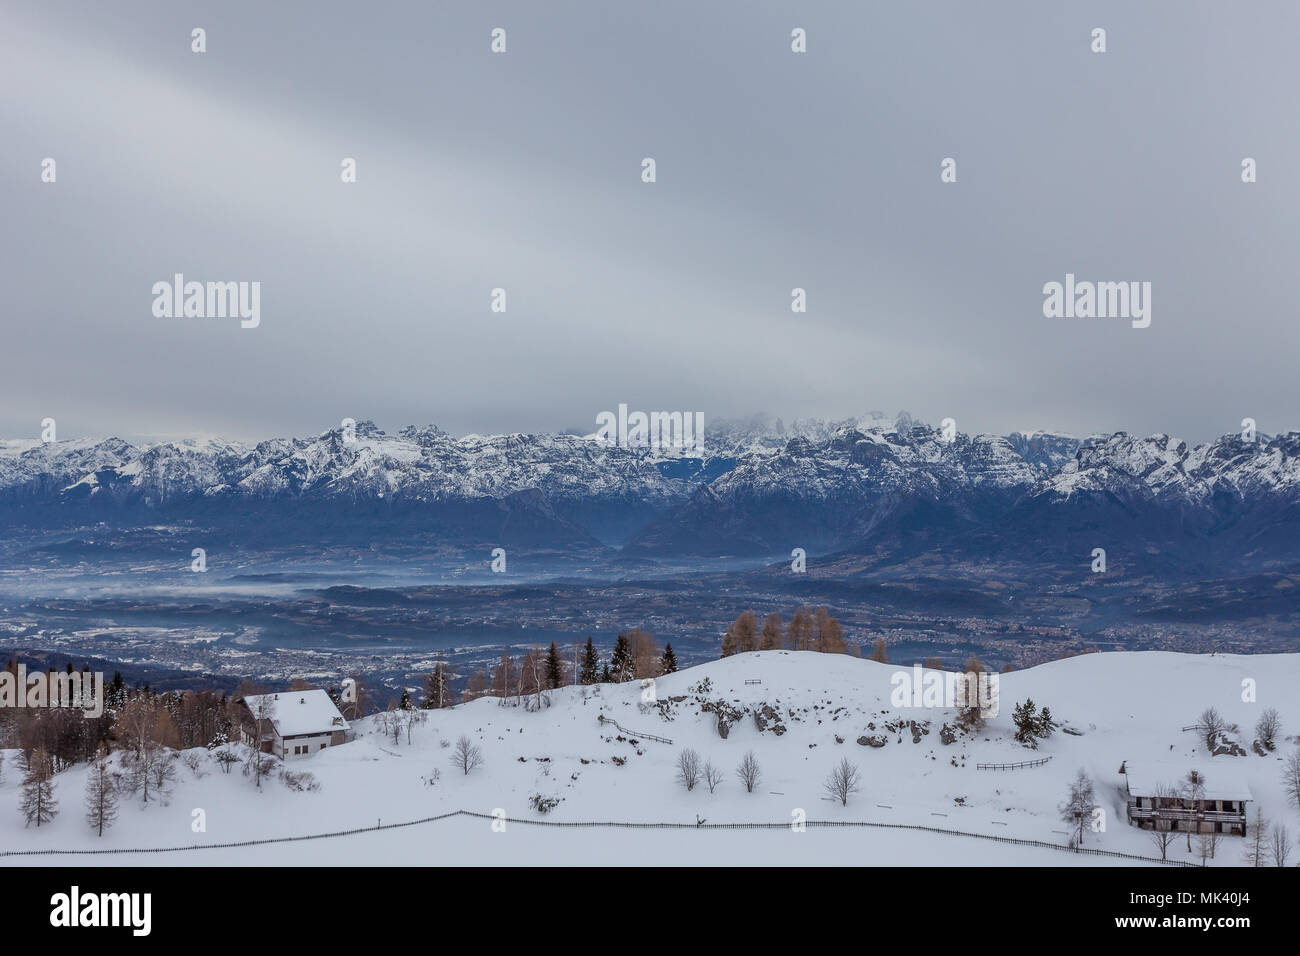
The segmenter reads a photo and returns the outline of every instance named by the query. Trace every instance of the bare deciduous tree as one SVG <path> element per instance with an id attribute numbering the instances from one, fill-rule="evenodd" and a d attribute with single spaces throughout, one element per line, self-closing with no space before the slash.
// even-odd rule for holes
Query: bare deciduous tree
<path id="1" fill-rule="evenodd" d="M 233 766 L 241 762 L 238 754 L 228 745 L 218 749 L 215 754 L 218 763 L 223 773 L 229 774 Z"/>
<path id="2" fill-rule="evenodd" d="M 1173 821 L 1167 817 L 1167 812 L 1178 800 L 1172 789 L 1161 783 L 1155 788 L 1154 803 L 1151 819 L 1153 828 L 1150 832 L 1150 838 L 1160 852 L 1162 861 L 1166 861 L 1168 849 L 1177 835 L 1173 829 Z"/>
<path id="3" fill-rule="evenodd" d="M 758 626 L 755 612 L 751 610 L 746 610 L 737 617 L 724 636 L 722 656 L 726 657 L 736 653 L 743 653 L 756 650 L 758 646 Z"/>
<path id="4" fill-rule="evenodd" d="M 551 699 L 548 692 L 549 684 L 547 670 L 547 659 L 545 654 L 539 647 L 532 647 L 525 654 L 520 665 L 520 695 L 525 699 L 525 708 L 531 712 L 536 712 L 550 705 Z"/>
<path id="5" fill-rule="evenodd" d="M 1199 833 L 1198 839 L 1198 848 L 1202 866 L 1206 865 L 1208 859 L 1214 859 L 1222 835 L 1213 831 Z"/>
<path id="6" fill-rule="evenodd" d="M 824 784 L 826 791 L 843 805 L 847 805 L 848 797 L 860 790 L 860 769 L 844 757 L 831 771 Z"/>
<path id="7" fill-rule="evenodd" d="M 816 634 L 814 646 L 816 650 L 825 653 L 846 653 L 847 649 L 840 624 L 837 618 L 831 616 L 826 607 L 818 607 L 814 614 L 814 623 Z"/>
<path id="8" fill-rule="evenodd" d="M 784 648 L 783 626 L 780 612 L 772 612 L 765 618 L 759 640 L 759 650 L 775 650 Z"/>
<path id="9" fill-rule="evenodd" d="M 379 721 L 381 731 L 387 736 L 392 736 L 394 746 L 399 746 L 409 717 L 411 712 L 400 708 L 396 703 L 391 703 L 388 710 L 381 715 Z"/>
<path id="10" fill-rule="evenodd" d="M 273 728 L 273 722 L 276 715 L 276 699 L 273 694 L 255 695 L 251 707 L 245 697 L 245 703 L 251 716 L 251 722 L 246 732 L 252 739 L 249 753 L 244 770 L 245 775 L 253 776 L 255 785 L 260 788 L 263 776 L 270 770 L 262 747 L 270 737 L 269 731 Z"/>
<path id="11" fill-rule="evenodd" d="M 453 766 L 462 770 L 463 775 L 467 775 L 483 763 L 483 755 L 480 747 L 474 744 L 468 736 L 461 735 L 457 741 L 451 759 Z"/>
<path id="12" fill-rule="evenodd" d="M 1288 756 L 1284 762 L 1283 775 L 1283 790 L 1291 804 L 1300 807 L 1300 747 Z"/>
<path id="13" fill-rule="evenodd" d="M 723 773 L 710 762 L 706 762 L 703 769 L 703 779 L 709 790 L 710 794 L 714 793 L 718 784 L 723 780 Z"/>
<path id="14" fill-rule="evenodd" d="M 1217 733 L 1226 729 L 1226 723 L 1215 707 L 1211 706 L 1202 711 L 1197 720 L 1195 727 L 1202 735 L 1207 740 Z"/>
<path id="15" fill-rule="evenodd" d="M 1257 722 L 1255 730 L 1257 738 L 1264 748 L 1270 751 L 1275 749 L 1276 739 L 1280 731 L 1280 718 L 1278 712 L 1275 708 L 1267 708 L 1261 715 Z"/>
<path id="16" fill-rule="evenodd" d="M 1287 866 L 1291 851 L 1291 843 L 1288 829 L 1285 825 L 1274 824 L 1271 830 L 1270 849 L 1270 855 L 1274 866 L 1282 868 Z"/>
<path id="17" fill-rule="evenodd" d="M 752 793 L 757 785 L 761 777 L 760 767 L 754 753 L 751 749 L 745 754 L 737 768 L 737 774 L 748 792 Z"/>
<path id="18" fill-rule="evenodd" d="M 1254 818 L 1247 827 L 1245 844 L 1243 848 L 1242 859 L 1243 866 L 1259 867 L 1265 865 L 1267 857 L 1267 838 L 1268 824 L 1263 816 L 1262 808 L 1256 806 Z"/>
<path id="19" fill-rule="evenodd" d="M 1069 794 L 1066 801 L 1060 808 L 1061 818 L 1076 831 L 1070 842 L 1075 846 L 1082 846 L 1084 825 L 1091 816 L 1096 805 L 1093 784 L 1083 769 L 1079 769 L 1070 786 Z"/>
<path id="20" fill-rule="evenodd" d="M 516 676 L 515 665 L 507 647 L 503 651 L 502 656 L 491 678 L 491 694 L 500 698 L 500 706 L 506 706 L 512 690 L 518 683 Z"/>
<path id="21" fill-rule="evenodd" d="M 814 628 L 812 613 L 808 607 L 802 607 L 797 608 L 790 622 L 788 629 L 788 646 L 795 650 L 808 650 L 812 649 Z"/>
<path id="22" fill-rule="evenodd" d="M 101 749 L 99 757 L 91 767 L 87 779 L 85 798 L 87 824 L 102 837 L 104 830 L 111 826 L 117 815 L 117 803 L 113 780 L 108 763 L 107 750 Z"/>
<path id="23" fill-rule="evenodd" d="M 984 708 L 980 699 L 980 688 L 988 685 L 984 684 L 984 666 L 977 656 L 972 656 L 963 664 L 963 672 L 959 675 L 957 687 L 958 697 L 958 722 L 968 730 L 982 727 L 985 719 Z"/>
<path id="24" fill-rule="evenodd" d="M 409 747 L 411 743 L 413 727 L 417 725 L 422 725 L 426 723 L 428 715 L 425 711 L 412 710 L 408 712 L 406 720 L 406 741 Z"/>
<path id="25" fill-rule="evenodd" d="M 638 626 L 633 628 L 627 633 L 629 653 L 631 658 L 634 679 L 642 679 L 656 677 L 662 673 L 661 664 L 663 653 L 653 635 Z"/>
<path id="26" fill-rule="evenodd" d="M 180 755 L 180 759 L 196 778 L 201 778 L 206 775 L 203 769 L 203 758 L 198 752 L 191 750 Z"/>
<path id="27" fill-rule="evenodd" d="M 700 758 L 697 752 L 691 748 L 686 748 L 679 753 L 677 764 L 677 780 L 689 791 L 693 790 L 699 781 L 701 774 Z"/>
<path id="28" fill-rule="evenodd" d="M 1191 769 L 1181 783 L 1181 797 L 1185 808 L 1195 814 L 1200 808 L 1200 804 L 1205 800 L 1206 786 L 1206 778 L 1197 769 Z M 1187 829 L 1186 834 L 1186 850 L 1190 853 L 1192 849 L 1191 844 L 1192 829 Z"/>
<path id="29" fill-rule="evenodd" d="M 174 754 L 166 748 L 150 741 L 136 754 L 128 755 L 129 768 L 128 785 L 133 792 L 140 794 L 143 803 L 148 803 L 152 799 L 163 799 L 168 796 L 176 777 L 173 761 Z"/>
<path id="30" fill-rule="evenodd" d="M 27 825 L 35 823 L 38 828 L 44 823 L 50 823 L 58 812 L 58 805 L 54 795 L 54 785 L 52 781 L 54 771 L 52 758 L 44 747 L 36 747 L 27 758 L 26 774 L 23 781 L 20 808 Z"/>

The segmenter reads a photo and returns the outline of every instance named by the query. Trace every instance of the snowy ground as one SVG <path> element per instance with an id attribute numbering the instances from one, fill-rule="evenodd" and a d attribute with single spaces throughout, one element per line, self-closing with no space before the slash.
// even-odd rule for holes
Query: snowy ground
<path id="1" fill-rule="evenodd" d="M 24 829 L 18 810 L 20 779 L 11 754 L 0 783 L 0 845 L 6 850 L 172 847 L 304 835 L 414 820 L 457 810 L 537 821 L 637 821 L 691 824 L 688 829 L 561 828 L 491 820 L 465 817 L 318 840 L 170 853 L 2 857 L 3 864 L 169 865 L 519 863 L 616 864 L 1143 865 L 1135 861 L 918 831 L 859 828 L 720 830 L 696 828 L 695 823 L 790 823 L 801 809 L 809 820 L 911 824 L 1063 844 L 1067 838 L 1057 812 L 1077 768 L 1089 772 L 1108 819 L 1105 832 L 1086 832 L 1084 846 L 1155 857 L 1149 834 L 1125 823 L 1120 763 L 1156 760 L 1246 776 L 1266 815 L 1300 832 L 1300 812 L 1286 807 L 1281 788 L 1281 756 L 1292 751 L 1300 725 L 1300 655 L 1241 656 L 1122 653 L 1081 656 L 1001 677 L 1001 710 L 984 731 L 943 746 L 938 730 L 953 710 L 891 707 L 891 679 L 901 668 L 842 656 L 758 651 L 659 678 L 653 691 L 672 716 L 644 705 L 638 683 L 552 691 L 551 706 L 535 712 L 486 700 L 430 714 L 408 743 L 380 737 L 374 719 L 358 722 L 358 740 L 291 764 L 316 776 L 317 792 L 294 792 L 272 777 L 259 789 L 238 770 L 224 775 L 207 753 L 201 776 L 178 764 L 178 781 L 166 806 L 124 797 L 116 825 L 100 839 L 83 822 L 84 766 L 56 777 L 61 815 L 50 825 Z M 1210 704 L 1241 727 L 1240 741 L 1249 750 L 1257 715 L 1270 705 L 1280 711 L 1284 736 L 1274 756 L 1210 757 L 1195 733 L 1179 731 Z M 1033 752 L 1012 740 L 1011 710 L 1028 695 L 1083 736 L 1058 733 Z M 724 699 L 739 708 L 772 704 L 787 732 L 759 731 L 748 714 L 721 740 L 712 714 L 700 714 L 698 699 Z M 725 774 L 713 795 L 703 783 L 688 793 L 676 780 L 676 758 L 683 747 L 692 747 Z M 822 780 L 843 756 L 862 768 L 862 788 L 844 807 L 825 796 Z M 452 746 L 462 733 L 482 747 L 485 763 L 466 777 L 451 765 Z M 764 775 L 755 793 L 747 793 L 734 772 L 741 757 L 752 748 Z M 976 762 L 1010 762 L 1052 756 L 1045 766 L 1005 772 L 976 770 Z M 899 719 L 929 721 L 929 733 L 914 745 L 910 731 L 887 733 L 883 725 Z M 1239 865 L 1243 840 L 1224 836 L 1213 865 Z M 545 816 L 528 805 L 531 794 L 562 798 Z M 1180 834 L 1169 859 L 1199 860 L 1196 839 L 1190 855 Z M 887 735 L 882 749 L 858 745 L 859 735 Z M 1256 682 L 1257 703 L 1242 702 L 1243 679 Z M 596 720 L 600 713 L 637 733 L 629 735 Z M 207 831 L 192 832 L 192 819 L 202 809 Z M 635 734 L 670 737 L 670 746 Z M 694 691 L 707 676 L 712 691 Z"/>

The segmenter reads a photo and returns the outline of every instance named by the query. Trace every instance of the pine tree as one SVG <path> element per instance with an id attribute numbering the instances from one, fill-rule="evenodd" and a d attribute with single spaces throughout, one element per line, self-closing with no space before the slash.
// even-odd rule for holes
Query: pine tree
<path id="1" fill-rule="evenodd" d="M 611 657 L 610 670 L 614 682 L 624 682 L 632 678 L 633 674 L 634 663 L 629 640 L 625 634 L 618 634 L 615 647 Z"/>
<path id="2" fill-rule="evenodd" d="M 588 685 L 596 683 L 598 679 L 599 658 L 595 650 L 591 636 L 589 634 L 583 653 L 579 679 L 581 684 Z"/>
<path id="3" fill-rule="evenodd" d="M 51 822 L 58 813 L 58 805 L 54 796 L 53 765 L 50 755 L 43 747 L 37 747 L 27 759 L 27 770 L 23 783 L 22 797 L 20 808 L 28 826 L 34 822 L 38 828 L 43 823 Z"/>
<path id="4" fill-rule="evenodd" d="M 91 767 L 87 779 L 85 798 L 87 824 L 102 837 L 104 830 L 111 826 L 117 815 L 117 800 L 114 788 L 114 782 L 109 769 L 107 751 L 101 747 L 98 759 Z"/>
<path id="5" fill-rule="evenodd" d="M 556 643 L 552 642 L 547 653 L 546 664 L 546 680 L 550 689 L 556 689 L 563 685 L 563 667 Z"/>
<path id="6" fill-rule="evenodd" d="M 1014 738 L 1019 742 L 1036 749 L 1038 736 L 1038 721 L 1036 715 L 1036 708 L 1031 699 L 1027 699 L 1023 704 L 1017 704 L 1013 711 L 1012 720 L 1017 729 Z"/>
<path id="7" fill-rule="evenodd" d="M 670 643 L 667 643 L 661 661 L 661 672 L 664 674 L 675 673 L 678 669 L 678 663 Z"/>
<path id="8" fill-rule="evenodd" d="M 1051 717 L 1049 708 L 1044 705 L 1036 721 L 1035 731 L 1039 739 L 1045 739 L 1049 738 L 1059 725 Z"/>
<path id="9" fill-rule="evenodd" d="M 422 707 L 426 709 L 439 709 L 452 706 L 454 702 L 454 694 L 451 688 L 445 664 L 439 660 L 432 673 L 425 676 L 425 689 Z"/>
<path id="10" fill-rule="evenodd" d="M 398 708 L 404 711 L 412 709 L 413 706 L 409 691 L 406 687 L 402 687 L 401 696 Z"/>
<path id="11" fill-rule="evenodd" d="M 600 678 L 600 683 L 611 683 L 613 679 L 609 663 L 607 662 L 602 665 L 602 668 Z"/>

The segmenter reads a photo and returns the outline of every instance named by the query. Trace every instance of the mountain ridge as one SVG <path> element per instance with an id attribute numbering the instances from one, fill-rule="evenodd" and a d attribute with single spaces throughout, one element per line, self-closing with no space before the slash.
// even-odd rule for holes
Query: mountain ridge
<path id="1" fill-rule="evenodd" d="M 820 553 L 886 546 L 901 552 L 942 545 L 995 554 L 1012 546 L 1057 543 L 1072 552 L 1091 538 L 1098 547 L 1137 538 L 1168 548 L 1211 554 L 1218 545 L 1266 560 L 1295 555 L 1292 530 L 1300 520 L 1300 432 L 1247 440 L 1235 434 L 1193 446 L 1162 433 L 1141 438 L 1121 432 L 1080 439 L 1054 433 L 950 434 L 902 415 L 891 421 L 878 416 L 835 423 L 754 421 L 714 427 L 705 456 L 664 454 L 571 434 L 450 435 L 435 426 L 408 426 L 390 436 L 368 421 L 305 438 L 273 438 L 252 445 L 209 438 L 136 444 L 117 438 L 60 442 L 0 442 L 0 524 L 57 528 L 105 520 L 127 524 L 148 519 L 323 521 L 331 514 L 365 523 L 368 515 L 429 526 L 431 533 L 490 540 L 513 524 L 507 539 L 564 549 L 622 545 L 633 555 L 780 554 L 799 546 Z"/>

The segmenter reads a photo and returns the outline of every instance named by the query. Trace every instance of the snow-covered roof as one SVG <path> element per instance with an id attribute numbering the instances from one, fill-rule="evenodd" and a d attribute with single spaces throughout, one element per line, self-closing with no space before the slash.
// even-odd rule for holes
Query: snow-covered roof
<path id="1" fill-rule="evenodd" d="M 1201 781 L 1204 795 L 1203 800 L 1254 800 L 1249 784 L 1241 771 L 1229 762 L 1234 758 L 1221 758 L 1217 760 L 1203 760 L 1196 763 L 1148 762 L 1127 762 L 1126 768 L 1128 791 L 1135 796 L 1154 796 L 1159 786 L 1163 786 L 1175 795 L 1181 795 L 1186 785 L 1186 780 L 1190 771 L 1196 770 Z"/>
<path id="2" fill-rule="evenodd" d="M 287 737 L 349 729 L 349 725 L 325 690 L 292 691 L 262 695 L 250 695 L 243 700 L 253 714 L 257 716 L 265 701 L 265 714 L 273 723 L 280 737 Z"/>

